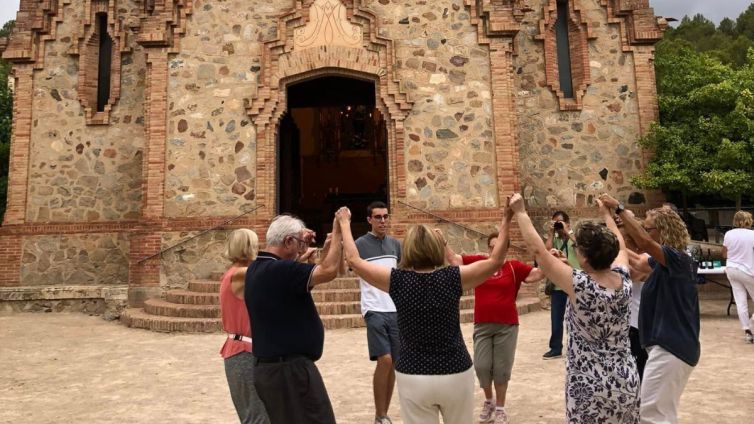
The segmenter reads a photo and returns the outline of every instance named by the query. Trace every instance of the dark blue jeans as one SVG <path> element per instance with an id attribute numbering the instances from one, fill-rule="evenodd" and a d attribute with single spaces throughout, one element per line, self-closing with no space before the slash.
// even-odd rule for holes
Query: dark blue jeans
<path id="1" fill-rule="evenodd" d="M 568 296 L 563 290 L 553 290 L 551 296 L 551 335 L 549 343 L 550 350 L 557 354 L 562 354 L 563 342 L 563 328 L 564 318 Z"/>

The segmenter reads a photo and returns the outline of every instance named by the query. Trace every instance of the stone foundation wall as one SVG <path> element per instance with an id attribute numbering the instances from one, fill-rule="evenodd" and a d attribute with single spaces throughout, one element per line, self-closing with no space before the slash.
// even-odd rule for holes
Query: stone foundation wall
<path id="1" fill-rule="evenodd" d="M 104 285 L 126 284 L 128 280 L 128 257 L 129 245 L 126 233 L 42 236 L 31 236 L 24 239 L 22 248 L 21 285 L 28 286 Z"/>
<path id="2" fill-rule="evenodd" d="M 63 8 L 64 20 L 57 27 L 58 36 L 56 40 L 46 43 L 45 68 L 34 73 L 33 108 L 26 219 L 31 222 L 82 222 L 138 219 L 141 197 L 142 151 L 144 144 L 144 90 L 146 74 L 146 64 L 143 51 L 131 40 L 133 52 L 122 57 L 121 96 L 112 111 L 110 125 L 87 125 L 79 98 L 78 87 L 79 63 L 78 58 L 69 54 L 72 44 L 78 42 L 76 35 L 81 28 L 85 2 L 76 0 Z M 141 4 L 134 1 L 125 1 L 119 6 L 136 9 Z"/>
<path id="3" fill-rule="evenodd" d="M 93 315 L 102 315 L 105 320 L 117 319 L 126 306 L 127 300 L 127 286 L 96 287 L 92 286 L 63 286 L 61 287 L 36 287 L 0 288 L 0 314 L 6 314 L 16 312 L 81 312 Z"/>

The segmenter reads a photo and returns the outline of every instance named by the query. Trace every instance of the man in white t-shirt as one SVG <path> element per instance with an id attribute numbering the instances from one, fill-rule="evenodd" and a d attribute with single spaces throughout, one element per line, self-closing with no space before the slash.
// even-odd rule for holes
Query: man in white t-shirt
<path id="1" fill-rule="evenodd" d="M 361 311 L 366 322 L 369 354 L 371 360 L 377 362 L 373 380 L 373 388 L 375 404 L 375 424 L 392 424 L 387 415 L 395 383 L 394 361 L 398 358 L 399 338 L 396 308 L 389 294 L 360 279 L 361 299 Z M 362 259 L 394 269 L 400 260 L 401 254 L 401 246 L 399 241 L 387 235 L 389 216 L 387 204 L 377 201 L 371 203 L 367 208 L 367 220 L 371 226 L 371 231 L 356 240 L 356 245 Z"/>

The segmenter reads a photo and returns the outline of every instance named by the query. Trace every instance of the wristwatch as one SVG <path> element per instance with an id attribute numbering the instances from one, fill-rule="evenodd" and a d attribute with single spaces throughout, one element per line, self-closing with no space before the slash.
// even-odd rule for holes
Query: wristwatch
<path id="1" fill-rule="evenodd" d="M 625 211 L 625 208 L 623 203 L 619 203 L 615 211 L 616 215 L 620 215 L 621 213 Z"/>

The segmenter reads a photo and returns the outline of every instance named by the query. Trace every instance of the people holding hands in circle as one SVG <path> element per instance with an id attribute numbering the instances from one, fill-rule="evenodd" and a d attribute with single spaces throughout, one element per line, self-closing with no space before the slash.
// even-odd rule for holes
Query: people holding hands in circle
<path id="1" fill-rule="evenodd" d="M 607 225 L 589 221 L 579 223 L 574 232 L 576 258 L 582 270 L 576 269 L 551 254 L 540 237 L 526 212 L 523 198 L 517 193 L 510 198 L 510 206 L 529 250 L 535 254 L 539 267 L 550 280 L 567 294 L 566 323 L 570 335 L 567 348 L 566 371 L 566 417 L 568 422 L 639 423 L 639 379 L 634 360 L 631 354 L 628 337 L 631 282 L 628 272 L 628 259 L 625 244 L 612 217 L 612 212 L 598 200 L 600 215 Z"/>
<path id="2" fill-rule="evenodd" d="M 407 424 L 439 423 L 440 413 L 445 424 L 467 424 L 473 422 L 474 396 L 474 373 L 471 359 L 461 334 L 459 304 L 463 292 L 481 284 L 503 265 L 508 245 L 508 233 L 511 215 L 504 214 L 498 238 L 489 258 L 468 265 L 446 266 L 443 239 L 434 231 L 425 225 L 415 225 L 409 229 L 403 242 L 402 257 L 397 269 L 391 269 L 368 262 L 360 258 L 350 227 L 351 213 L 347 208 L 340 208 L 335 215 L 342 233 L 345 256 L 350 267 L 358 276 L 379 289 L 389 293 L 396 306 L 398 325 L 401 336 L 400 355 L 395 365 L 402 419 Z"/>

